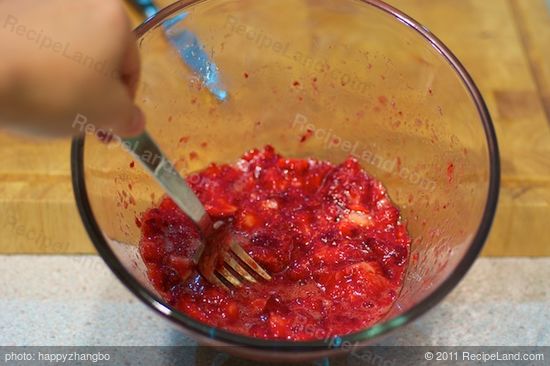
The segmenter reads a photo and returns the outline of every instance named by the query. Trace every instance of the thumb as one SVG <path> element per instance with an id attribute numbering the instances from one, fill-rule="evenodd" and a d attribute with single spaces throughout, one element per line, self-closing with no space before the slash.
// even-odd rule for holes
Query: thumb
<path id="1" fill-rule="evenodd" d="M 123 120 L 121 124 L 113 129 L 114 132 L 121 137 L 132 137 L 137 135 L 143 132 L 145 127 L 145 117 L 143 112 L 140 108 L 135 105 L 131 105 L 129 113 L 126 117 L 126 120 Z"/>
<path id="2" fill-rule="evenodd" d="M 121 137 L 131 137 L 140 134 L 145 129 L 145 117 L 143 112 L 139 107 L 135 105 L 129 94 L 126 86 L 121 81 L 117 81 L 109 88 L 111 92 L 105 95 L 100 100 L 104 101 L 96 106 L 97 115 L 95 119 L 98 123 L 99 127 L 107 129 L 111 129 L 113 133 Z"/>

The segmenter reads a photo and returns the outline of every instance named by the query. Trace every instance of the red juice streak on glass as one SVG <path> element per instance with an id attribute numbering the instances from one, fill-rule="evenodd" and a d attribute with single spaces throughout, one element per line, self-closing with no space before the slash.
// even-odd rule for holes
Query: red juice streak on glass
<path id="1" fill-rule="evenodd" d="M 313 130 L 307 128 L 306 133 L 305 133 L 301 136 L 300 141 L 302 143 L 308 140 L 313 134 Z"/>
<path id="2" fill-rule="evenodd" d="M 449 162 L 447 168 L 447 174 L 448 182 L 451 184 L 454 178 L 454 173 L 455 167 L 453 163 L 451 162 Z"/>

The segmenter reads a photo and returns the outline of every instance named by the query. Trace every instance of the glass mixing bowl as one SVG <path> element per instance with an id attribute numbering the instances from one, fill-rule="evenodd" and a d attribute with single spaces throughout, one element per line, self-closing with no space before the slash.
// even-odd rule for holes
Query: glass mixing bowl
<path id="1" fill-rule="evenodd" d="M 270 144 L 287 157 L 313 157 L 340 164 L 350 153 L 357 157 L 365 169 L 384 183 L 393 201 L 399 206 L 413 240 L 404 286 L 392 310 L 377 325 L 336 339 L 302 342 L 261 340 L 238 335 L 204 325 L 172 308 L 156 294 L 148 281 L 138 251 L 140 231 L 136 223 L 140 213 L 156 204 L 164 192 L 127 153 L 116 137 L 108 145 L 91 135 L 75 138 L 72 153 L 73 184 L 80 213 L 94 245 L 120 280 L 154 311 L 203 344 L 218 346 L 231 345 L 230 351 L 252 358 L 309 359 L 342 351 L 344 344 L 365 345 L 408 323 L 438 303 L 460 281 L 482 248 L 494 216 L 499 186 L 499 164 L 497 144 L 490 117 L 478 89 L 459 61 L 433 34 L 409 17 L 378 0 L 210 0 L 175 2 L 136 29 L 143 67 L 136 100 L 147 116 L 147 128 L 184 176 L 214 163 L 235 162 L 246 150 Z M 218 67 L 220 82 L 229 95 L 224 102 L 215 97 L 181 57 L 166 35 L 167 23 L 173 32 L 192 32 Z M 86 121 L 90 135 L 94 133 L 93 121 Z"/>

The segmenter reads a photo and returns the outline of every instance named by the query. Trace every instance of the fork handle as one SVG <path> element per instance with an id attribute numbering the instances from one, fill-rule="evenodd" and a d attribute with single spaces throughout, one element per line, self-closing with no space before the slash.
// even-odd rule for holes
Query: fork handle
<path id="1" fill-rule="evenodd" d="M 147 18 L 148 18 L 154 15 L 158 12 L 158 8 L 153 1 L 154 0 L 131 0 L 130 3 Z"/>
<path id="2" fill-rule="evenodd" d="M 176 204 L 199 228 L 202 235 L 206 237 L 212 229 L 212 222 L 204 207 L 196 195 L 187 183 L 176 170 L 173 165 L 163 153 L 158 146 L 146 131 L 135 137 L 122 139 L 126 148 L 143 166 L 154 178 Z"/>

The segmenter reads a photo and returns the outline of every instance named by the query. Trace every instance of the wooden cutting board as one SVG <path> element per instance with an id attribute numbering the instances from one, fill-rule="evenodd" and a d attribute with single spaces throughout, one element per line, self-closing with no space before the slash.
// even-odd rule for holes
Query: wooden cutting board
<path id="1" fill-rule="evenodd" d="M 483 254 L 494 256 L 550 256 L 550 94 L 550 4 L 542 0 L 389 0 L 390 3 L 423 23 L 449 46 L 470 72 L 481 90 L 491 112 L 499 140 L 502 162 L 502 188 L 496 219 Z M 84 231 L 74 203 L 70 179 L 69 141 L 38 142 L 0 134 L 0 230 L 0 253 L 89 253 L 94 251 Z M 135 23 L 139 23 L 139 16 L 129 10 Z"/>

